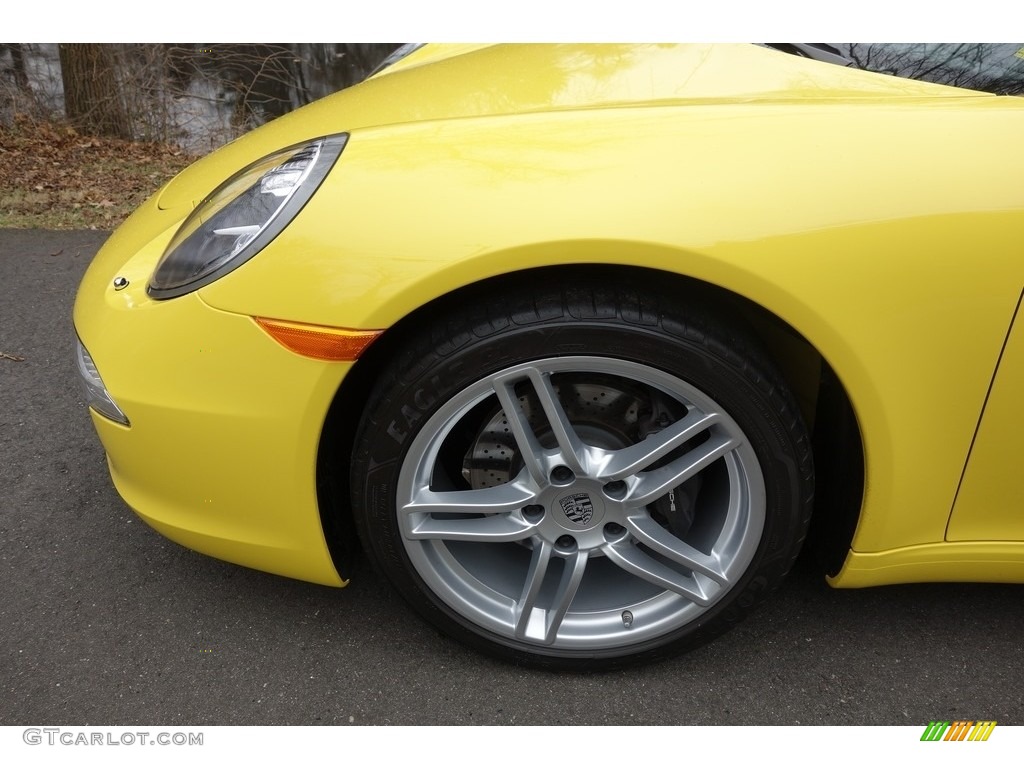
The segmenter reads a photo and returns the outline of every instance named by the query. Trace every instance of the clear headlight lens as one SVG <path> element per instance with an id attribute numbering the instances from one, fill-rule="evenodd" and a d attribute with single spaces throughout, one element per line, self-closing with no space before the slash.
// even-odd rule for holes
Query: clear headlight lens
<path id="1" fill-rule="evenodd" d="M 231 177 L 200 203 L 180 227 L 158 263 L 147 288 L 149 295 L 158 299 L 173 298 L 193 291 L 221 277 L 251 258 L 274 239 L 306 204 L 339 157 L 348 137 L 342 133 L 285 149 L 254 162 Z"/>

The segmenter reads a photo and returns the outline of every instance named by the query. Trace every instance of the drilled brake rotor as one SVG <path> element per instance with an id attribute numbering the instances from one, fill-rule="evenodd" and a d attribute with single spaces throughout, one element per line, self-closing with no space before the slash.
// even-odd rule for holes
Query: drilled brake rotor
<path id="1" fill-rule="evenodd" d="M 566 374 L 552 378 L 552 384 L 568 419 L 583 443 L 608 450 L 617 450 L 637 443 L 686 414 L 686 406 L 648 387 L 622 378 L 589 374 Z M 462 476 L 472 489 L 484 489 L 508 483 L 524 466 L 504 412 L 498 404 L 483 421 L 483 425 L 464 456 Z M 694 502 L 701 483 L 699 475 L 649 506 L 650 513 L 678 536 L 684 535 L 692 523 Z M 518 400 L 531 428 L 544 448 L 554 448 L 556 443 L 547 419 L 532 387 L 522 387 Z"/>

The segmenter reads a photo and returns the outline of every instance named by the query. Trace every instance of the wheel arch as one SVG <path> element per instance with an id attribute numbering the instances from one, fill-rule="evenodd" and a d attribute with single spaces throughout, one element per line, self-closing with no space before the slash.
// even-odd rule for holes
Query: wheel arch
<path id="1" fill-rule="evenodd" d="M 363 409 L 382 367 L 412 334 L 452 309 L 486 299 L 495 292 L 536 284 L 536 280 L 569 284 L 582 276 L 633 284 L 640 290 L 659 290 L 712 309 L 717 313 L 738 317 L 758 342 L 762 344 L 793 392 L 812 436 L 817 490 L 808 541 L 826 572 L 832 576 L 841 569 L 859 520 L 864 488 L 864 444 L 850 397 L 840 379 L 820 351 L 788 323 L 764 307 L 728 289 L 692 277 L 646 267 L 603 264 L 576 264 L 529 268 L 483 279 L 440 295 L 399 319 L 363 354 L 343 380 L 333 400 L 321 432 L 316 475 L 320 517 L 335 565 L 344 579 L 351 575 L 359 558 L 359 544 L 351 514 L 347 473 L 336 468 L 349 466 L 354 438 Z"/>

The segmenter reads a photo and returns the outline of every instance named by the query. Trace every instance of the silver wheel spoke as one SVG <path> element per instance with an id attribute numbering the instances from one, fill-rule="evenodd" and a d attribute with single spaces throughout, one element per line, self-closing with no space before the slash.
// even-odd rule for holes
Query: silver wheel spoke
<path id="1" fill-rule="evenodd" d="M 535 529 L 535 525 L 514 514 L 503 514 L 480 517 L 473 517 L 442 519 L 428 517 L 414 522 L 408 527 L 406 535 L 411 539 L 434 539 L 496 543 L 522 540 L 529 537 Z"/>
<path id="2" fill-rule="evenodd" d="M 406 513 L 492 513 L 513 512 L 531 503 L 536 494 L 523 483 L 513 482 L 491 488 L 471 490 L 447 491 L 435 491 L 428 488 L 419 489 L 413 500 L 401 509 Z"/>
<path id="3" fill-rule="evenodd" d="M 584 471 L 582 461 L 586 448 L 576 433 L 548 376 L 532 366 L 514 376 L 499 377 L 494 380 L 494 388 L 522 457 L 530 473 L 538 483 L 547 483 L 547 469 L 542 457 L 547 453 L 541 445 L 531 426 L 515 392 L 515 384 L 525 379 L 529 381 L 555 438 L 560 456 L 559 461 L 577 473 Z"/>
<path id="4" fill-rule="evenodd" d="M 642 506 L 650 503 L 661 497 L 740 445 L 740 441 L 731 435 L 713 430 L 709 439 L 663 467 L 641 474 L 638 481 L 631 490 L 628 501 L 631 505 Z"/>
<path id="5" fill-rule="evenodd" d="M 556 589 L 555 596 L 551 607 L 547 612 L 547 617 L 543 642 L 551 646 L 555 641 L 560 627 L 581 583 L 587 565 L 589 554 L 585 551 L 579 551 L 566 560 L 562 576 Z"/>
<path id="6" fill-rule="evenodd" d="M 537 484 L 545 484 L 548 480 L 548 473 L 541 459 L 544 451 L 531 426 L 515 392 L 514 385 L 523 377 L 517 376 L 496 377 L 493 382 L 494 391 L 504 412 L 507 422 L 528 472 Z"/>
<path id="7" fill-rule="evenodd" d="M 520 509 L 533 501 L 534 495 L 530 489 L 518 483 L 510 483 L 494 488 L 472 490 L 439 492 L 424 488 L 420 489 L 414 500 L 402 508 L 406 516 L 406 530 L 409 537 L 415 539 L 441 539 L 494 542 L 515 541 L 528 537 L 536 525 L 521 517 Z M 464 515 L 464 517 L 433 517 L 434 515 Z"/>
<path id="8" fill-rule="evenodd" d="M 568 418 L 549 377 L 532 368 L 529 371 L 529 377 L 549 423 L 559 448 L 563 462 L 574 472 L 579 473 L 583 471 L 582 459 L 585 448 Z"/>
<path id="9" fill-rule="evenodd" d="M 608 480 L 621 480 L 650 466 L 689 440 L 719 422 L 718 413 L 705 414 L 693 408 L 685 417 L 634 445 L 614 452 L 608 452 L 608 459 L 604 465 L 600 467 L 600 474 Z"/>
<path id="10" fill-rule="evenodd" d="M 672 591 L 702 606 L 710 605 L 710 597 L 705 588 L 709 580 L 679 573 L 668 566 L 647 554 L 630 542 L 620 542 L 603 547 L 603 551 L 609 559 L 625 571 L 658 586 Z"/>
<path id="11" fill-rule="evenodd" d="M 517 638 L 538 641 L 549 645 L 554 643 L 563 620 L 581 583 L 588 560 L 588 552 L 578 552 L 567 559 L 550 608 L 545 609 L 537 605 L 537 599 L 549 565 L 553 557 L 553 548 L 547 543 L 535 546 L 522 596 L 515 610 L 515 634 Z"/>
<path id="12" fill-rule="evenodd" d="M 627 528 L 639 542 L 667 557 L 684 568 L 700 573 L 723 586 L 729 585 L 729 579 L 725 576 L 719 558 L 707 555 L 679 539 L 644 512 L 628 518 Z"/>
<path id="13" fill-rule="evenodd" d="M 536 601 L 553 554 L 553 547 L 550 543 L 542 541 L 535 543 L 522 594 L 515 607 L 515 636 L 522 639 L 532 636 L 536 639 L 542 639 L 546 636 L 545 623 L 545 611 L 536 606 Z"/>

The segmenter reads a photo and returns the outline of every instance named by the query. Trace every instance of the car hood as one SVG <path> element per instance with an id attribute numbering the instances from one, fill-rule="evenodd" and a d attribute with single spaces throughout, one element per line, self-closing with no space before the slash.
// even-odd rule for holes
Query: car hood
<path id="1" fill-rule="evenodd" d="M 161 191 L 157 204 L 165 209 L 194 205 L 224 179 L 248 163 L 278 149 L 322 135 L 408 123 L 574 110 L 719 103 L 777 103 L 987 97 L 970 91 L 871 73 L 806 59 L 751 44 L 528 45 L 427 45 L 370 79 L 278 119 L 221 148 L 181 173 Z"/>

